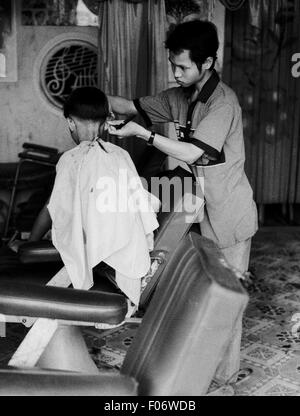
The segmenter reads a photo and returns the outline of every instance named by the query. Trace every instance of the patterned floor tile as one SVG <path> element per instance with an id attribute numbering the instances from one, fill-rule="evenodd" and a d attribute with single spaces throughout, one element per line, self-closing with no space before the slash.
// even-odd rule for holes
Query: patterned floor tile
<path id="1" fill-rule="evenodd" d="M 246 316 L 245 316 L 243 320 L 243 329 L 247 335 L 247 333 L 255 333 L 260 331 L 265 328 L 273 325 L 273 321 L 269 320 L 265 320 L 261 319 L 261 320 L 250 318 Z"/>
<path id="2" fill-rule="evenodd" d="M 269 346 L 273 346 L 278 348 L 284 350 L 284 351 L 289 350 L 291 351 L 300 350 L 300 338 L 294 336 L 291 331 L 292 325 L 287 323 L 286 325 L 276 325 L 272 328 L 261 331 L 259 335 L 261 343 Z"/>
<path id="3" fill-rule="evenodd" d="M 254 363 L 259 364 L 266 366 L 271 366 L 281 359 L 285 357 L 285 353 L 279 350 L 272 348 L 266 346 L 262 344 L 255 343 L 249 347 L 243 350 L 241 354 L 242 358 L 249 361 Z"/>
<path id="4" fill-rule="evenodd" d="M 99 369 L 104 364 L 117 369 L 120 369 L 124 360 L 126 354 L 124 351 L 112 349 L 107 347 L 103 347 L 100 352 L 97 353 L 99 354 L 93 354 L 93 358 L 95 362 Z"/>
<path id="5" fill-rule="evenodd" d="M 239 375 L 238 381 L 232 385 L 235 391 L 235 395 L 240 396 L 248 396 L 253 394 L 251 393 L 255 391 L 259 388 L 263 386 L 272 378 L 268 375 L 263 367 L 260 367 L 254 364 L 249 364 L 249 362 L 241 361 L 241 369 Z"/>
<path id="6" fill-rule="evenodd" d="M 268 382 L 262 387 L 256 390 L 253 394 L 255 396 L 300 396 L 300 391 L 299 387 L 291 383 L 285 381 L 279 378 L 274 378 L 274 379 Z"/>
<path id="7" fill-rule="evenodd" d="M 294 305 L 295 309 L 296 310 L 300 312 L 300 290 L 299 290 L 292 288 L 286 293 L 279 293 L 275 295 L 273 299 L 275 299 L 276 302 L 289 303 L 292 305 Z M 298 280 L 300 284 L 300 275 L 298 279 Z"/>
<path id="8" fill-rule="evenodd" d="M 279 370 L 279 374 L 281 378 L 287 381 L 293 382 L 293 383 L 298 385 L 300 391 L 300 356 L 292 356 L 288 361 L 281 366 Z"/>
<path id="9" fill-rule="evenodd" d="M 130 346 L 134 337 L 139 326 L 139 324 L 126 324 L 123 329 L 115 332 L 117 333 L 113 333 L 110 335 L 105 337 L 104 336 L 106 345 L 111 348 L 118 348 L 123 350 L 126 352 Z"/>
<path id="10" fill-rule="evenodd" d="M 91 347 L 100 348 L 104 345 L 110 348 L 115 348 L 126 352 L 130 346 L 138 328 L 140 324 L 132 323 L 127 323 L 122 326 L 115 329 L 112 329 L 108 331 L 103 331 L 99 334 L 96 330 L 90 330 L 85 334 L 92 337 L 92 343 Z"/>
<path id="11" fill-rule="evenodd" d="M 249 304 L 245 312 L 247 317 L 253 318 L 272 319 L 272 320 L 285 322 L 285 321 L 290 319 L 297 311 L 294 305 L 289 304 L 279 303 L 272 302 L 272 299 L 268 299 L 270 300 L 264 302 L 260 300 Z"/>
<path id="12" fill-rule="evenodd" d="M 241 346 L 241 351 L 243 351 L 248 348 L 248 347 L 254 343 L 259 343 L 260 341 L 260 339 L 258 335 L 249 333 L 248 334 L 242 333 Z"/>
<path id="13" fill-rule="evenodd" d="M 287 288 L 287 285 L 280 285 L 272 283 L 267 283 L 264 281 L 255 281 L 254 283 L 248 290 L 249 295 L 252 300 L 259 301 L 266 301 L 272 298 L 272 299 L 279 294 L 289 294 L 289 288 Z"/>

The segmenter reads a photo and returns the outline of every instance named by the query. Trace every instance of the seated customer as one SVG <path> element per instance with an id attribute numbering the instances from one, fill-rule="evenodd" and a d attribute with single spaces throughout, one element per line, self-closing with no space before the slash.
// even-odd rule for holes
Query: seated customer
<path id="1" fill-rule="evenodd" d="M 64 113 L 73 139 L 77 146 L 63 154 L 57 165 L 57 172 L 54 186 L 48 205 L 43 208 L 33 228 L 29 241 L 36 241 L 46 232 L 52 222 L 52 241 L 60 254 L 74 288 L 88 289 L 93 286 L 92 269 L 102 261 L 115 270 L 115 280 L 117 285 L 136 306 L 138 304 L 141 291 L 141 279 L 150 269 L 150 259 L 149 252 L 153 247 L 153 232 L 158 226 L 155 213 L 159 206 L 159 201 L 144 189 L 129 154 L 122 148 L 101 139 L 109 113 L 108 102 L 105 94 L 96 88 L 87 87 L 74 90 L 64 105 Z"/>

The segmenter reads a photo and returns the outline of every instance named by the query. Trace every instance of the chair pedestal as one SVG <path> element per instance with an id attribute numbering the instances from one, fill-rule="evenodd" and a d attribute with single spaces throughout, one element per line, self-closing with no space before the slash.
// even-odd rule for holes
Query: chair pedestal
<path id="1" fill-rule="evenodd" d="M 73 326 L 66 326 L 60 325 L 53 336 L 37 363 L 36 366 L 41 368 L 71 371 L 76 371 L 89 374 L 99 374 L 99 370 L 93 361 L 90 356 L 85 342 L 79 327 Z"/>

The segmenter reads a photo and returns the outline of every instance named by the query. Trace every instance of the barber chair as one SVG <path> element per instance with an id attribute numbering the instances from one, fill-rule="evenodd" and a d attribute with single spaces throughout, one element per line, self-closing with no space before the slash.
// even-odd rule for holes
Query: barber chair
<path id="1" fill-rule="evenodd" d="M 160 225 L 154 236 L 154 249 L 151 253 L 151 267 L 152 273 L 147 279 L 147 284 L 142 294 L 139 307 L 140 311 L 145 310 L 150 300 L 162 272 L 170 257 L 182 238 L 186 235 L 199 213 L 203 208 L 203 195 L 199 186 L 192 180 L 193 176 L 178 166 L 172 173 L 172 177 L 177 177 L 183 182 L 186 177 L 190 177 L 189 186 L 182 187 L 177 193 L 172 187 L 170 197 L 165 202 L 162 197 L 162 205 L 157 217 Z M 38 266 L 56 267 L 63 266 L 60 256 L 50 240 L 43 240 L 42 241 L 31 243 L 26 243 L 19 247 L 18 259 L 26 270 L 26 275 L 22 276 L 19 272 L 17 279 L 11 277 L 10 279 L 18 282 L 27 284 L 32 282 L 44 286 L 47 282 L 42 274 L 33 273 L 28 277 L 28 270 L 31 266 L 35 268 Z M 100 267 L 95 269 L 93 290 L 103 291 L 113 293 L 119 293 L 119 291 L 102 273 L 103 269 Z M 22 323 L 26 326 L 32 326 L 32 320 L 26 316 L 14 315 L 10 315 L 5 318 L 5 322 L 9 322 Z"/>
<path id="2" fill-rule="evenodd" d="M 105 373 L 94 376 L 82 373 L 26 368 L 3 368 L 0 372 L 0 395 L 120 395 L 124 394 L 150 396 L 196 396 L 205 395 L 219 367 L 223 366 L 234 329 L 247 304 L 248 296 L 236 276 L 228 266 L 215 244 L 201 236 L 196 232 L 190 231 L 179 243 L 164 269 L 132 344 L 129 348 L 121 369 L 120 376 Z M 21 286 L 16 283 L 0 281 L 0 311 L 5 315 L 23 315 L 53 319 L 57 319 L 66 324 L 84 325 L 88 322 L 120 323 L 126 315 L 126 302 L 123 296 L 109 293 L 32 285 Z"/>
<path id="3" fill-rule="evenodd" d="M 12 363 L 33 368 L 7 368 L 0 371 L 0 394 L 67 395 L 71 394 L 116 395 L 126 394 L 157 395 L 205 395 L 212 379 L 222 373 L 230 374 L 232 364 L 227 359 L 233 334 L 247 304 L 248 297 L 237 277 L 227 265 L 219 250 L 212 242 L 199 235 L 199 227 L 195 224 L 189 229 L 203 202 L 192 189 L 176 197 L 171 212 L 161 212 L 158 217 L 160 226 L 156 235 L 152 261 L 153 273 L 142 294 L 141 305 L 144 315 L 134 341 L 129 349 L 121 370 L 121 375 L 117 382 L 115 377 L 110 374 L 95 376 L 85 374 L 44 370 L 34 368 L 39 358 L 39 353 L 21 348 L 19 356 Z M 101 328 L 120 325 L 125 321 L 128 311 L 125 296 L 95 285 L 90 291 L 80 291 L 68 288 L 46 287 L 42 285 L 0 280 L 0 313 L 6 322 L 22 322 L 29 326 L 36 318 L 51 320 L 57 324 L 86 326 L 91 325 Z M 34 245 L 23 246 L 19 256 L 26 262 L 37 261 L 40 255 L 45 260 L 59 260 L 58 253 L 46 241 L 43 246 Z M 192 214 L 175 208 L 185 200 L 184 208 L 196 203 L 196 209 Z M 22 361 L 22 351 L 27 353 L 26 363 Z M 109 389 L 102 389 L 106 377 Z"/>
<path id="4" fill-rule="evenodd" d="M 175 249 L 182 238 L 186 235 L 199 213 L 203 208 L 203 196 L 201 188 L 193 180 L 193 175 L 181 168 L 182 167 L 178 167 L 168 174 L 170 180 L 175 177 L 180 179 L 183 188 L 177 192 L 171 187 L 170 196 L 166 201 L 161 195 L 157 195 L 162 201 L 162 205 L 157 217 L 159 224 L 159 228 L 155 231 L 154 242 L 154 249 L 151 253 L 152 266 L 155 271 L 151 279 L 147 284 L 141 298 L 140 307 L 144 309 L 149 301 L 164 267 L 166 264 L 170 255 Z M 34 265 L 43 263 L 47 264 L 62 263 L 60 256 L 50 240 L 44 240 L 43 241 L 23 244 L 19 249 L 19 259 L 21 263 L 27 266 L 31 264 Z M 97 280 L 95 288 L 115 291 L 115 287 L 110 284 L 104 279 L 97 275 L 101 272 L 101 268 L 94 270 Z M 190 178 L 189 185 L 187 183 L 183 186 L 185 178 Z"/>
<path id="5" fill-rule="evenodd" d="M 9 232 L 11 220 L 15 204 L 17 191 L 28 188 L 31 189 L 45 187 L 45 184 L 53 182 L 55 175 L 55 166 L 58 160 L 59 156 L 58 150 L 54 148 L 30 143 L 24 143 L 22 152 L 18 153 L 19 161 L 14 172 L 10 172 L 11 169 L 8 170 L 9 178 L 5 178 L 5 174 L 2 179 L 3 183 L 2 186 L 11 188 L 10 196 L 7 213 L 5 221 L 2 239 L 4 241 L 9 241 Z"/>

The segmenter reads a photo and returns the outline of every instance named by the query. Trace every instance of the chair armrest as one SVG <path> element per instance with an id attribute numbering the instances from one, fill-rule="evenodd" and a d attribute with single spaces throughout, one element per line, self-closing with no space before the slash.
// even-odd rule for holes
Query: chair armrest
<path id="1" fill-rule="evenodd" d="M 37 150 L 38 151 L 42 152 L 56 155 L 60 152 L 57 151 L 59 150 L 55 148 L 37 144 L 25 142 L 22 147 L 25 149 Z"/>
<path id="2" fill-rule="evenodd" d="M 125 318 L 127 311 L 127 303 L 126 299 L 123 295 L 89 290 L 89 291 L 70 288 L 64 288 L 38 285 L 19 282 L 12 282 L 8 280 L 4 280 L 0 282 L 0 314 L 12 316 L 23 316 L 41 318 L 57 319 L 81 322 L 104 323 L 115 325 L 121 323 Z"/>
<path id="3" fill-rule="evenodd" d="M 54 246 L 51 241 L 47 240 L 42 240 L 37 242 L 25 243 L 21 245 L 18 251 L 19 261 L 24 264 L 49 263 L 53 263 L 62 262 L 61 258 L 59 253 Z"/>
<path id="4" fill-rule="evenodd" d="M 102 373 L 98 375 L 92 375 L 76 373 L 64 371 L 33 369 L 20 369 L 12 367 L 0 368 L 0 396 L 94 396 L 137 396 L 137 382 L 131 377 L 118 374 L 106 373 Z"/>
<path id="5" fill-rule="evenodd" d="M 18 155 L 20 159 L 25 161 L 29 161 L 55 166 L 60 156 L 57 149 L 41 145 L 30 143 L 24 143 L 23 148 L 24 150 L 20 153 Z"/>

